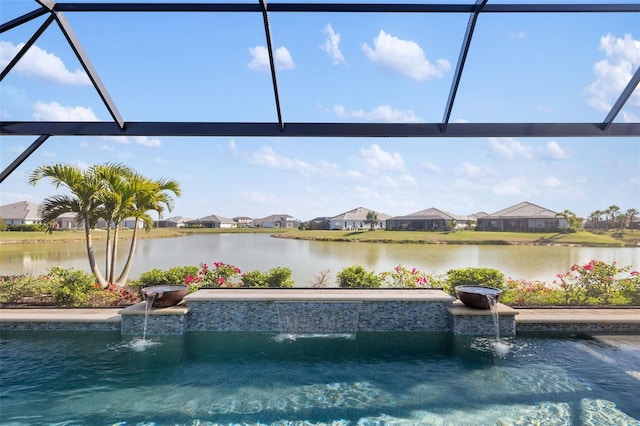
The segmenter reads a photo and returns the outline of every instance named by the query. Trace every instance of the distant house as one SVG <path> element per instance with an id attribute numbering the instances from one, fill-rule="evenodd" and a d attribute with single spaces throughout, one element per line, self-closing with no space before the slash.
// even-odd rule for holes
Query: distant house
<path id="1" fill-rule="evenodd" d="M 185 217 L 179 216 L 175 216 L 165 219 L 159 220 L 155 222 L 155 227 L 160 228 L 178 228 L 185 227 L 188 221 L 192 220 Z"/>
<path id="2" fill-rule="evenodd" d="M 63 230 L 71 230 L 78 229 L 84 227 L 83 222 L 77 223 L 78 214 L 72 212 L 68 212 L 62 214 L 55 219 L 53 226 L 54 229 Z"/>
<path id="3" fill-rule="evenodd" d="M 29 201 L 21 201 L 1 206 L 0 207 L 0 216 L 6 225 L 29 225 L 41 223 L 41 220 L 38 214 L 39 205 Z"/>
<path id="4" fill-rule="evenodd" d="M 307 229 L 312 230 L 329 230 L 330 228 L 330 218 L 328 217 L 317 217 L 307 222 Z"/>
<path id="5" fill-rule="evenodd" d="M 566 228 L 567 223 L 564 218 L 557 216 L 557 212 L 539 206 L 528 202 L 522 202 L 515 205 L 478 219 L 476 227 L 476 231 L 502 231 L 525 232 L 541 232 L 560 231 Z"/>
<path id="6" fill-rule="evenodd" d="M 298 220 L 287 214 L 275 214 L 262 218 L 253 220 L 254 227 L 267 228 L 283 228 L 292 229 L 299 228 L 302 222 Z"/>
<path id="7" fill-rule="evenodd" d="M 387 220 L 386 230 L 404 230 L 427 231 L 449 231 L 456 228 L 465 228 L 472 219 L 468 216 L 458 215 L 434 208 L 431 208 L 413 213 L 409 215 L 393 217 Z"/>
<path id="8" fill-rule="evenodd" d="M 373 224 L 373 229 L 385 229 L 387 219 L 391 218 L 392 216 L 362 207 L 358 207 L 329 219 L 329 229 L 334 230 L 350 230 L 369 229 L 371 225 L 366 223 L 367 218 L 367 214 L 371 212 L 376 213 L 378 221 L 377 223 Z"/>
<path id="9" fill-rule="evenodd" d="M 123 220 L 120 224 L 120 228 L 129 229 L 134 229 L 136 226 L 136 218 L 132 217 L 128 217 Z M 140 219 L 137 223 L 137 228 L 141 230 L 144 226 L 144 222 Z"/>
<path id="10" fill-rule="evenodd" d="M 217 215 L 211 215 L 203 217 L 194 220 L 190 220 L 186 222 L 186 227 L 216 228 L 237 228 L 237 223 L 232 219 L 228 218 Z"/>
<path id="11" fill-rule="evenodd" d="M 249 217 L 239 216 L 233 217 L 233 221 L 236 222 L 238 227 L 244 228 L 253 227 L 253 219 Z"/>

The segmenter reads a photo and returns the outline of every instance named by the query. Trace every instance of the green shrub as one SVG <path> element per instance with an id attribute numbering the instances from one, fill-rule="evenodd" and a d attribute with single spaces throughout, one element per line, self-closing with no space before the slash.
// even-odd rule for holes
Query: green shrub
<path id="1" fill-rule="evenodd" d="M 12 225 L 7 225 L 7 231 L 30 232 L 45 231 L 47 230 L 47 226 L 42 224 L 10 224 Z"/>
<path id="2" fill-rule="evenodd" d="M 447 278 L 444 284 L 444 290 L 451 295 L 455 295 L 455 287 L 461 285 L 477 285 L 497 288 L 502 290 L 506 289 L 504 274 L 495 269 L 489 268 L 479 268 L 470 267 L 466 268 L 449 270 L 447 273 Z"/>
<path id="3" fill-rule="evenodd" d="M 376 288 L 382 286 L 383 278 L 373 272 L 366 271 L 361 265 L 351 265 L 340 271 L 335 277 L 339 287 L 346 288 Z"/>
<path id="4" fill-rule="evenodd" d="M 73 268 L 66 269 L 59 267 L 54 267 L 50 269 L 48 276 L 52 283 L 52 291 L 55 302 L 57 306 L 72 307 L 87 306 L 89 300 L 92 293 L 97 289 L 94 276 L 83 271 Z"/>
<path id="5" fill-rule="evenodd" d="M 266 280 L 267 286 L 273 288 L 290 287 L 294 287 L 295 283 L 291 278 L 292 272 L 290 268 L 282 267 L 276 267 L 269 269 L 266 275 Z"/>
<path id="6" fill-rule="evenodd" d="M 44 276 L 34 276 L 27 274 L 16 276 L 6 276 L 0 277 L 0 303 L 25 303 L 38 305 L 45 304 L 50 304 L 52 301 L 52 282 Z"/>
<path id="7" fill-rule="evenodd" d="M 199 267 L 193 266 L 181 266 L 179 267 L 174 267 L 167 270 L 153 269 L 149 271 L 142 273 L 138 279 L 129 283 L 129 287 L 142 288 L 157 285 L 184 285 L 188 276 L 198 276 Z"/>
<path id="8" fill-rule="evenodd" d="M 250 271 L 244 274 L 243 279 L 243 287 L 250 287 L 255 288 L 268 287 L 267 280 L 267 276 L 260 271 L 256 270 L 254 271 Z"/>
<path id="9" fill-rule="evenodd" d="M 640 274 L 635 270 L 630 277 L 621 280 L 620 285 L 620 294 L 626 298 L 628 304 L 637 306 L 640 305 Z"/>
<path id="10" fill-rule="evenodd" d="M 633 270 L 628 278 L 620 278 L 621 274 L 631 271 L 631 266 L 620 267 L 614 262 L 610 264 L 597 260 L 592 260 L 584 265 L 573 265 L 570 271 L 557 275 L 558 279 L 553 283 L 561 290 L 565 305 L 596 305 L 625 304 L 634 299 L 638 301 L 638 272 Z"/>

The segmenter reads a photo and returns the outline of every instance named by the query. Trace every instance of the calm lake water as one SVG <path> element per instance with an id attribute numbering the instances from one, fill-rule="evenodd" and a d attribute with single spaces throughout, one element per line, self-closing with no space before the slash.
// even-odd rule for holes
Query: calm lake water
<path id="1" fill-rule="evenodd" d="M 420 244 L 403 244 L 320 242 L 274 238 L 266 234 L 208 234 L 172 238 L 139 240 L 130 277 L 135 278 L 143 272 L 156 268 L 165 269 L 175 266 L 198 265 L 202 262 L 211 264 L 218 261 L 234 264 L 243 271 L 259 270 L 264 271 L 277 266 L 290 267 L 297 286 L 306 287 L 321 270 L 329 270 L 332 284 L 336 273 L 348 266 L 358 264 L 376 272 L 391 271 L 398 263 L 409 268 L 415 267 L 427 273 L 445 274 L 450 268 L 479 267 L 496 268 L 509 277 L 519 279 L 553 281 L 557 273 L 568 271 L 573 264 L 587 262 L 593 259 L 617 263 L 621 266 L 632 265 L 634 269 L 640 270 L 640 247 L 604 248 L 549 246 L 428 245 Z M 89 271 L 84 242 L 71 243 L 48 243 L 9 245 L 0 246 L 0 274 L 43 273 L 53 266 L 72 267 Z M 95 245 L 99 264 L 104 271 L 104 253 L 103 242 L 99 241 Z M 124 263 L 128 246 L 128 241 L 120 245 L 118 271 Z"/>

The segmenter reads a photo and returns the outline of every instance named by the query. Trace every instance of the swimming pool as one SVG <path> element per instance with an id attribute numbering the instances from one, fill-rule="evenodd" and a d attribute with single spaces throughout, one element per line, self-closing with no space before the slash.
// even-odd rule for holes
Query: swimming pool
<path id="1" fill-rule="evenodd" d="M 155 337 L 142 345 L 140 341 L 114 333 L 3 331 L 0 338 L 0 422 L 4 425 L 188 425 L 248 424 L 303 425 L 320 424 L 343 425 L 423 424 L 462 425 L 528 424 L 559 425 L 640 425 L 640 339 L 636 336 L 614 336 L 603 338 L 530 336 L 505 339 L 508 351 L 495 352 L 493 339 L 453 336 L 449 333 L 361 333 L 350 335 L 298 337 L 261 333 L 193 332 L 180 336 Z"/>

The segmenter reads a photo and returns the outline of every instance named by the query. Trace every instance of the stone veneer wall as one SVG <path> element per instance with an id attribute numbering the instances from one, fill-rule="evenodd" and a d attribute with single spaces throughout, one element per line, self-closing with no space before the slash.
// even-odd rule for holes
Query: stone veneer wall
<path id="1" fill-rule="evenodd" d="M 493 317 L 490 315 L 452 315 L 452 323 L 453 321 L 452 330 L 455 335 L 495 335 L 495 331 L 496 329 Z M 516 323 L 512 314 L 509 316 L 500 316 L 499 327 L 501 337 L 502 336 L 514 336 L 516 333 Z"/>
<path id="2" fill-rule="evenodd" d="M 186 330 L 187 315 L 181 314 L 172 314 L 168 315 L 148 315 L 146 335 L 171 334 L 183 334 Z M 121 334 L 126 335 L 143 335 L 145 315 L 122 315 Z"/>
<path id="3" fill-rule="evenodd" d="M 451 328 L 448 302 L 418 301 L 365 301 L 348 302 L 298 301 L 297 302 L 277 301 L 188 301 L 189 309 L 187 331 L 254 331 L 277 332 L 331 332 L 380 331 L 449 331 Z M 286 315 L 295 313 L 296 319 L 287 320 Z M 355 323 L 357 329 L 352 329 Z"/>
<path id="4" fill-rule="evenodd" d="M 121 331 L 121 325 L 120 321 L 98 322 L 64 321 L 2 321 L 0 324 L 0 330 L 20 330 L 43 331 Z"/>
<path id="5" fill-rule="evenodd" d="M 640 323 L 620 323 L 616 322 L 600 323 L 577 322 L 575 323 L 552 323 L 530 322 L 517 322 L 517 330 L 519 333 L 534 332 L 561 332 L 559 333 L 570 332 L 599 333 L 630 334 L 636 334 L 640 333 Z"/>

